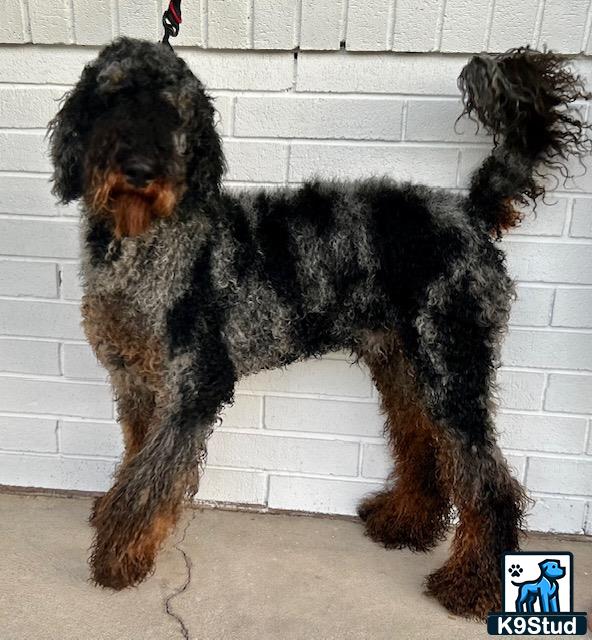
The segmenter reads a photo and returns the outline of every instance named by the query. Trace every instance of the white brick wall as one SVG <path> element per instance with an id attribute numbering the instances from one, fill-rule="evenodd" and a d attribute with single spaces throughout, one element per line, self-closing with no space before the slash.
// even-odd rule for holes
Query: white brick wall
<path id="1" fill-rule="evenodd" d="M 384 173 L 454 188 L 465 187 L 467 174 L 486 154 L 490 142 L 464 121 L 453 127 L 459 106 L 456 77 L 470 50 L 499 50 L 524 43 L 592 54 L 590 0 L 563 1 L 461 0 L 349 0 L 345 2 L 293 2 L 286 0 L 204 0 L 186 3 L 178 50 L 215 95 L 229 168 L 227 178 L 230 187 L 298 183 L 312 174 L 347 177 Z M 0 33 L 0 75 L 0 483 L 85 490 L 105 490 L 122 446 L 107 379 L 86 345 L 79 324 L 78 233 L 75 207 L 57 207 L 49 193 L 43 128 L 62 96 L 100 45 L 117 33 L 156 38 L 162 1 L 130 0 L 95 3 L 55 0 L 24 0 L 6 4 Z M 592 172 L 560 189 L 503 243 L 519 287 L 499 377 L 499 433 L 511 466 L 537 499 L 529 521 L 533 529 L 592 534 Z M 199 495 L 205 499 L 334 513 L 352 513 L 357 499 L 379 486 L 389 468 L 375 392 L 365 371 L 350 365 L 341 353 L 322 360 L 293 366 L 283 372 L 263 373 L 241 383 L 235 405 L 225 412 L 224 426 L 212 437 L 208 467 Z M 577 61 L 583 73 L 592 81 L 592 58 Z"/>

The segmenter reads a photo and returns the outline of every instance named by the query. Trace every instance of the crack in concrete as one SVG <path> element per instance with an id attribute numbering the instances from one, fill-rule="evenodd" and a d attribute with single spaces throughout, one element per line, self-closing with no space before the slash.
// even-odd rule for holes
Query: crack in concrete
<path id="1" fill-rule="evenodd" d="M 191 525 L 196 515 L 196 510 L 192 508 L 192 514 L 184 528 L 181 538 L 174 544 L 174 548 L 180 552 L 183 558 L 186 570 L 186 577 L 184 583 L 167 596 L 164 602 L 164 609 L 166 614 L 174 619 L 179 626 L 182 636 L 184 640 L 190 640 L 189 630 L 185 622 L 180 615 L 174 612 L 171 606 L 172 601 L 180 595 L 185 592 L 191 583 L 192 577 L 192 563 L 191 559 L 188 555 L 181 547 L 185 540 L 189 526 Z"/>

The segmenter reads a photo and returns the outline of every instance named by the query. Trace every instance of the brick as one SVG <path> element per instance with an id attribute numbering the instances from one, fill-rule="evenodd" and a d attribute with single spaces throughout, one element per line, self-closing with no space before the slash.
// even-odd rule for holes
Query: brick
<path id="1" fill-rule="evenodd" d="M 392 457 L 389 453 L 387 446 L 383 444 L 364 444 L 362 447 L 362 476 L 368 478 L 384 480 L 393 469 L 393 462 Z"/>
<path id="2" fill-rule="evenodd" d="M 585 156 L 581 159 L 577 158 L 567 162 L 571 178 L 565 179 L 558 171 L 552 172 L 546 185 L 563 191 L 574 192 L 581 192 L 592 191 L 592 158 Z M 481 147 L 471 148 L 462 148 L 459 176 L 459 186 L 468 186 L 471 175 L 480 167 L 491 152 L 491 145 Z M 557 199 L 551 191 L 546 196 L 551 199 L 550 205 Z M 545 209 L 543 202 L 537 202 L 537 208 Z"/>
<path id="3" fill-rule="evenodd" d="M 293 56 L 291 52 L 208 51 L 204 50 L 182 50 L 182 56 L 194 72 L 204 83 L 209 90 L 224 89 L 258 91 L 282 91 L 291 89 L 293 81 Z"/>
<path id="4" fill-rule="evenodd" d="M 584 518 L 586 510 L 586 501 L 570 500 L 564 497 L 560 498 L 539 497 L 537 496 L 533 507 L 527 515 L 527 527 L 529 531 L 538 531 L 554 533 L 561 533 L 580 534 L 584 533 Z"/>
<path id="5" fill-rule="evenodd" d="M 314 176 L 330 178 L 359 178 L 377 176 L 390 176 L 400 181 L 411 180 L 438 186 L 454 186 L 456 178 L 457 154 L 456 149 L 406 147 L 397 145 L 357 145 L 313 144 L 292 144 L 289 180 L 299 182 Z"/>
<path id="6" fill-rule="evenodd" d="M 234 0 L 230 3 L 226 0 L 208 0 L 208 47 L 213 48 L 248 48 L 250 44 L 250 32 L 252 16 L 250 0 Z"/>
<path id="7" fill-rule="evenodd" d="M 571 192 L 592 192 L 592 157 L 589 153 L 580 158 L 571 155 L 567 163 L 567 167 L 570 177 L 566 180 L 557 170 L 551 174 L 558 179 L 557 185 L 559 189 Z M 591 86 L 589 80 L 587 86 Z M 591 75 L 588 76 L 592 79 Z"/>
<path id="8" fill-rule="evenodd" d="M 0 213 L 45 216 L 54 216 L 58 214 L 59 208 L 56 204 L 56 200 L 50 191 L 50 184 L 48 178 L 43 176 L 28 176 L 0 175 L 0 192 L 3 196 L 0 200 Z"/>
<path id="9" fill-rule="evenodd" d="M 61 285 L 61 289 L 62 297 L 67 300 L 80 300 L 82 296 L 82 288 L 79 275 L 80 265 L 78 264 L 63 264 L 60 269 Z"/>
<path id="10" fill-rule="evenodd" d="M 114 457 L 119 458 L 123 452 L 123 440 L 120 427 L 114 423 L 103 423 L 59 421 L 60 441 L 60 451 L 65 454 L 98 456 L 103 457 Z"/>
<path id="11" fill-rule="evenodd" d="M 235 121 L 235 135 L 250 137 L 281 137 L 327 139 L 400 140 L 403 102 L 399 100 L 374 99 L 299 97 L 294 95 L 284 97 L 241 97 L 237 98 Z"/>
<path id="12" fill-rule="evenodd" d="M 313 53 L 302 52 L 298 57 L 297 91 L 396 93 L 430 95 L 458 95 L 456 79 L 466 61 L 465 56 L 443 56 L 414 54 L 386 56 L 382 54 L 352 55 Z"/>
<path id="13" fill-rule="evenodd" d="M 123 35 L 143 39 L 155 40 L 162 37 L 161 30 L 160 17 L 162 13 L 160 3 L 153 0 L 118 0 L 119 21 L 119 35 Z"/>
<path id="14" fill-rule="evenodd" d="M 566 495 L 592 495 L 592 461 L 568 459 L 532 457 L 529 462 L 527 481 L 528 488 L 533 491 Z"/>
<path id="15" fill-rule="evenodd" d="M 526 458 L 527 457 L 513 454 L 505 454 L 504 456 L 507 462 L 511 472 L 513 476 L 521 482 L 524 476 L 525 469 L 526 465 Z"/>
<path id="16" fill-rule="evenodd" d="M 502 359 L 505 366 L 519 366 L 564 369 L 582 369 L 587 370 L 592 368 L 592 334 L 586 334 L 557 331 L 532 331 L 520 329 L 511 329 L 502 347 Z"/>
<path id="17" fill-rule="evenodd" d="M 72 42 L 71 31 L 71 16 L 69 8 L 69 3 L 64 0 L 28 0 L 29 12 L 32 40 L 35 43 L 68 43 Z"/>
<path id="18" fill-rule="evenodd" d="M 478 133 L 476 124 L 465 118 L 457 122 L 458 118 L 462 112 L 463 108 L 460 100 L 441 99 L 433 100 L 412 99 L 408 101 L 408 106 L 405 139 L 409 141 L 447 141 L 463 143 L 470 143 L 488 141 L 486 134 L 482 131 Z"/>
<path id="19" fill-rule="evenodd" d="M 0 221 L 0 253 L 6 255 L 58 258 L 74 258 L 78 256 L 78 248 L 79 244 L 77 223 L 73 221 L 53 220 L 41 221 L 6 219 Z"/>
<path id="20" fill-rule="evenodd" d="M 9 2 L 2 5 L 3 12 L 0 24 L 0 43 L 21 43 L 29 40 L 28 35 L 25 31 L 24 27 L 25 21 L 23 14 L 23 3 L 19 2 Z"/>
<path id="21" fill-rule="evenodd" d="M 390 36 L 387 32 L 389 24 L 389 16 L 393 3 L 389 0 L 349 0 L 348 7 L 346 43 L 346 48 L 351 51 L 381 51 L 389 48 Z"/>
<path id="22" fill-rule="evenodd" d="M 57 342 L 48 342 L 0 338 L 0 370 L 19 373 L 29 373 L 41 375 L 60 375 L 59 356 L 58 350 L 59 346 Z"/>
<path id="23" fill-rule="evenodd" d="M 488 50 L 498 52 L 502 52 L 514 47 L 519 43 L 523 45 L 532 44 L 538 7 L 536 2 L 517 2 L 513 0 L 496 0 L 492 20 Z"/>
<path id="24" fill-rule="evenodd" d="M 332 514 L 355 515 L 357 505 L 364 496 L 371 492 L 376 492 L 383 486 L 379 483 L 283 476 L 271 475 L 269 479 L 269 490 L 268 507 L 276 508 Z"/>
<path id="25" fill-rule="evenodd" d="M 234 401 L 233 405 L 225 408 L 221 415 L 224 427 L 242 427 L 251 429 L 260 427 L 262 420 L 262 407 L 263 401 L 261 397 L 256 396 L 236 395 Z"/>
<path id="26" fill-rule="evenodd" d="M 197 496 L 197 500 L 261 505 L 265 503 L 266 493 L 266 474 L 259 472 L 215 468 L 207 466 L 199 484 L 199 490 Z"/>
<path id="27" fill-rule="evenodd" d="M 557 289 L 553 311 L 552 326 L 567 327 L 588 328 L 592 327 L 592 289 Z"/>
<path id="28" fill-rule="evenodd" d="M 224 144 L 224 150 L 228 166 L 228 170 L 225 177 L 227 180 L 242 181 L 271 182 L 280 183 L 285 181 L 288 152 L 288 146 L 284 143 L 276 143 L 226 140 Z"/>
<path id="29" fill-rule="evenodd" d="M 298 4 L 292 0 L 254 0 L 254 24 L 253 28 L 254 44 L 255 49 L 293 49 L 296 44 L 295 38 L 296 24 L 299 19 Z"/>
<path id="30" fill-rule="evenodd" d="M 549 411 L 554 411 L 580 413 L 592 413 L 592 376 L 583 376 L 568 374 L 550 374 L 545 399 L 545 409 Z"/>
<path id="31" fill-rule="evenodd" d="M 72 378 L 107 381 L 108 376 L 107 372 L 97 360 L 89 345 L 69 344 L 63 345 L 64 363 L 64 376 Z"/>
<path id="32" fill-rule="evenodd" d="M 592 199 L 575 199 L 570 229 L 570 236 L 577 237 L 592 238 Z"/>
<path id="33" fill-rule="evenodd" d="M 517 297 L 512 307 L 510 319 L 510 324 L 514 325 L 533 326 L 546 326 L 550 324 L 554 293 L 554 289 L 549 287 L 540 287 L 518 286 L 516 289 Z"/>
<path id="34" fill-rule="evenodd" d="M 86 0 L 72 0 L 74 32 L 75 30 L 75 39 L 78 44 L 87 45 L 102 45 L 107 43 L 113 38 L 113 34 L 111 10 L 111 4 L 110 0 L 94 0 L 90 3 Z"/>
<path id="35" fill-rule="evenodd" d="M 563 0 L 546 0 L 544 8 L 543 19 L 538 47 L 556 50 L 566 53 L 577 53 L 581 52 L 581 47 L 589 4 L 588 0 L 571 0 L 567 3 Z"/>
<path id="36" fill-rule="evenodd" d="M 75 458 L 65 458 L 58 456 L 43 456 L 31 454 L 7 454 L 0 454 L 0 484 L 29 487 L 87 491 L 106 491 L 110 485 L 115 466 L 115 461 L 96 460 L 88 458 L 81 459 Z"/>
<path id="37" fill-rule="evenodd" d="M 300 48 L 304 50 L 324 50 L 339 49 L 341 34 L 341 18 L 342 4 L 333 0 L 301 0 L 301 23 Z"/>
<path id="38" fill-rule="evenodd" d="M 508 259 L 508 265 L 511 275 L 518 280 L 533 282 L 587 284 L 592 284 L 592 245 L 569 243 L 557 243 L 517 242 L 506 239 L 504 246 Z"/>
<path id="39" fill-rule="evenodd" d="M 0 64 L 0 82 L 7 83 L 16 83 L 23 82 L 41 84 L 49 83 L 53 84 L 72 85 L 79 79 L 83 66 L 88 62 L 96 57 L 99 49 L 92 47 L 57 46 L 51 48 L 51 55 L 48 55 L 48 49 L 44 47 L 26 45 L 3 48 L 1 54 L 2 64 Z"/>
<path id="40" fill-rule="evenodd" d="M 52 298 L 57 297 L 57 265 L 52 263 L 13 261 L 0 261 L 0 295 L 15 296 L 30 296 Z"/>
<path id="41" fill-rule="evenodd" d="M 530 372 L 501 370 L 498 374 L 497 379 L 501 401 L 500 405 L 504 408 L 526 410 L 535 410 L 541 408 L 545 379 L 545 375 L 541 373 Z"/>
<path id="42" fill-rule="evenodd" d="M 275 435 L 216 431 L 212 437 L 208 449 L 208 460 L 212 465 L 253 468 L 265 470 L 287 471 L 333 475 L 346 475 L 353 476 L 357 474 L 359 447 L 358 443 L 333 440 L 325 440 L 309 438 L 295 438 Z"/>
<path id="43" fill-rule="evenodd" d="M 459 172 L 458 183 L 458 187 L 468 188 L 471 177 L 481 166 L 487 157 L 491 152 L 491 146 L 484 146 L 484 147 L 469 149 L 462 148 L 461 152 Z"/>
<path id="44" fill-rule="evenodd" d="M 2 407 L 5 412 L 24 412 L 75 416 L 102 419 L 112 419 L 112 406 L 111 391 L 106 385 L 84 384 L 65 382 L 44 381 L 21 378 L 0 377 L 0 395 L 3 399 Z"/>
<path id="45" fill-rule="evenodd" d="M 56 420 L 27 417 L 7 416 L 0 416 L 0 449 L 7 450 L 46 452 L 53 452 L 57 451 L 56 430 Z"/>
<path id="46" fill-rule="evenodd" d="M 584 452 L 587 424 L 585 419 L 566 417 L 503 413 L 498 415 L 496 421 L 500 435 L 499 441 L 502 448 L 530 451 L 568 453 L 580 453 Z"/>
<path id="47" fill-rule="evenodd" d="M 489 0 L 447 0 L 445 7 L 442 29 L 441 48 L 442 52 L 457 52 L 461 51 L 472 52 L 479 52 L 484 49 L 486 37 L 486 30 L 489 13 Z"/>
<path id="48" fill-rule="evenodd" d="M 402 52 L 426 52 L 435 50 L 437 45 L 437 28 L 442 6 L 441 0 L 423 0 L 420 4 L 413 0 L 397 0 L 395 7 L 395 18 L 393 42 L 393 49 Z"/>
<path id="49" fill-rule="evenodd" d="M 367 403 L 337 400 L 324 400 L 278 397 L 270 396 L 265 398 L 265 429 L 276 429 L 281 430 L 368 436 L 380 436 L 383 430 L 384 418 L 379 412 L 378 406 L 372 403 Z"/>
<path id="50" fill-rule="evenodd" d="M 49 159 L 46 154 L 47 150 L 44 138 L 45 132 L 29 131 L 22 131 L 14 130 L 10 131 L 0 132 L 0 147 L 4 150 L 0 158 L 0 170 L 9 171 L 19 171 L 46 172 L 51 170 Z"/>
<path id="51" fill-rule="evenodd" d="M 83 335 L 80 325 L 80 315 L 78 306 L 74 304 L 24 301 L 0 300 L 0 334 L 53 338 L 80 339 Z"/>
<path id="52" fill-rule="evenodd" d="M 266 371 L 248 377 L 241 381 L 239 388 L 251 391 L 262 391 L 270 393 L 279 392 L 333 395 L 356 397 L 370 397 L 372 386 L 368 375 L 361 368 L 342 361 L 330 360 L 310 360 L 306 362 L 294 363 L 285 369 Z"/>
<path id="53" fill-rule="evenodd" d="M 232 104 L 235 98 L 225 95 L 215 95 L 211 95 L 214 99 L 214 106 L 216 111 L 215 120 L 216 127 L 220 135 L 230 135 L 232 128 Z"/>
<path id="54" fill-rule="evenodd" d="M 563 231 L 567 214 L 567 207 L 568 203 L 567 199 L 551 196 L 548 202 L 537 202 L 535 212 L 531 206 L 522 209 L 524 212 L 524 216 L 519 226 L 510 232 L 514 235 L 557 236 L 561 236 Z"/>

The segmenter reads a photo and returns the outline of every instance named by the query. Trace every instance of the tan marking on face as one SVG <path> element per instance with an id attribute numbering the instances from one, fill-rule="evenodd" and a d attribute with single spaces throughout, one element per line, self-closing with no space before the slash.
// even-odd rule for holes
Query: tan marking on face
<path id="1" fill-rule="evenodd" d="M 85 197 L 86 204 L 93 210 L 101 215 L 111 218 L 114 226 L 114 233 L 117 238 L 137 236 L 145 232 L 156 219 L 170 217 L 183 191 L 171 181 L 166 179 L 157 179 L 149 183 L 146 187 L 138 188 L 130 184 L 122 173 L 114 171 L 100 172 L 95 170 L 91 175 L 89 181 L 90 187 Z"/>

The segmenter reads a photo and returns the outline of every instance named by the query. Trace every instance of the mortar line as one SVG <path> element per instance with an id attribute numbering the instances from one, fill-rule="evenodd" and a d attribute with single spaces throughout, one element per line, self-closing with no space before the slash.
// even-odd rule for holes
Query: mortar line
<path id="1" fill-rule="evenodd" d="M 533 34 L 533 44 L 534 48 L 539 47 L 539 42 L 541 34 L 544 15 L 545 9 L 546 0 L 539 0 L 539 4 L 537 9 L 537 13 L 535 19 Z"/>
<path id="2" fill-rule="evenodd" d="M 27 0 L 19 0 L 21 11 L 21 20 L 24 38 L 28 42 L 32 41 L 31 27 L 30 20 L 30 14 Z"/>
<path id="3" fill-rule="evenodd" d="M 340 43 L 340 50 L 343 42 L 346 46 L 347 40 L 348 18 L 349 4 L 349 0 L 342 0 L 340 22 L 340 33 L 339 37 Z"/>
<path id="4" fill-rule="evenodd" d="M 118 0 L 111 0 L 110 4 L 111 22 L 111 33 L 112 37 L 118 37 L 120 30 L 119 11 Z"/>
<path id="5" fill-rule="evenodd" d="M 209 45 L 209 11 L 208 0 L 201 0 L 201 19 L 202 35 L 203 47 L 208 49 Z"/>
<path id="6" fill-rule="evenodd" d="M 70 37 L 72 43 L 77 44 L 76 32 L 75 21 L 74 4 L 74 0 L 68 0 L 68 4 L 70 16 L 71 20 L 70 19 L 69 32 Z"/>
<path id="7" fill-rule="evenodd" d="M 297 0 L 296 7 L 294 15 L 293 36 L 293 41 L 294 49 L 298 50 L 300 46 L 301 36 L 302 23 L 303 7 L 303 0 Z"/>
<path id="8" fill-rule="evenodd" d="M 247 17 L 249 21 L 248 27 L 249 29 L 249 48 L 254 49 L 255 47 L 255 0 L 250 0 L 249 9 L 250 13 Z"/>
<path id="9" fill-rule="evenodd" d="M 484 51 L 488 51 L 490 46 L 491 35 L 495 13 L 496 7 L 496 0 L 490 0 L 490 4 L 489 11 L 484 38 Z"/>
<path id="10" fill-rule="evenodd" d="M 440 51 L 442 46 L 443 34 L 443 30 L 445 18 L 446 9 L 447 5 L 447 0 L 442 0 L 441 10 L 439 14 L 436 26 L 436 29 L 434 45 L 434 51 Z"/>
<path id="11" fill-rule="evenodd" d="M 592 39 L 592 0 L 590 0 L 586 19 L 585 23 L 584 32 L 582 38 L 582 43 L 580 48 L 581 52 L 585 51 L 590 37 Z"/>
<path id="12" fill-rule="evenodd" d="M 396 20 L 397 0 L 393 0 L 389 4 L 389 8 L 387 18 L 386 45 L 387 51 L 392 51 L 394 47 L 395 37 Z"/>

